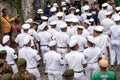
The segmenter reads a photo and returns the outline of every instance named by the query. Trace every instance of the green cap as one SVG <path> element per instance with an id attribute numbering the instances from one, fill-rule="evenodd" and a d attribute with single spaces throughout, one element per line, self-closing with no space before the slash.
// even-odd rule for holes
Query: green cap
<path id="1" fill-rule="evenodd" d="M 72 69 L 67 69 L 63 74 L 63 75 L 61 76 L 66 77 L 74 76 L 74 70 Z"/>
<path id="2" fill-rule="evenodd" d="M 19 60 L 18 58 L 17 65 L 18 67 L 22 66 L 25 62 L 26 64 L 26 60 L 24 58 L 20 58 Z"/>
<path id="3" fill-rule="evenodd" d="M 0 66 L 2 63 L 3 65 L 5 61 L 2 59 L 0 59 Z"/>
<path id="4" fill-rule="evenodd" d="M 8 74 L 4 74 L 1 78 L 1 80 L 11 80 L 12 76 L 11 74 L 7 73 Z"/>
<path id="5" fill-rule="evenodd" d="M 1 54 L 3 55 L 7 53 L 6 50 L 1 50 L 0 53 Z"/>

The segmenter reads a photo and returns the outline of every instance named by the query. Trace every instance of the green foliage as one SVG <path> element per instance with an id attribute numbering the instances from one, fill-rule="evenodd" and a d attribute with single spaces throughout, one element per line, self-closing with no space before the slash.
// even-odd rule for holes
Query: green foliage
<path id="1" fill-rule="evenodd" d="M 21 0 L 13 0 L 15 7 L 17 10 L 18 15 L 20 13 L 21 5 Z"/>

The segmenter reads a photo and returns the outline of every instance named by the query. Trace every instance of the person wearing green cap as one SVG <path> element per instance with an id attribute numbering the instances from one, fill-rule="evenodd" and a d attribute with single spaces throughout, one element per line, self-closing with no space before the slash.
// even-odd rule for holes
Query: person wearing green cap
<path id="1" fill-rule="evenodd" d="M 6 74 L 4 74 L 1 78 L 1 80 L 12 80 L 11 77 L 12 79 L 12 75 L 8 73 Z"/>
<path id="2" fill-rule="evenodd" d="M 25 59 L 24 58 L 20 58 L 19 60 L 18 58 L 17 64 L 19 72 L 18 70 L 18 72 L 13 74 L 12 76 L 12 80 L 36 80 L 36 78 L 33 74 L 29 73 L 26 69 L 27 63 Z"/>
<path id="3" fill-rule="evenodd" d="M 65 80 L 74 80 L 74 70 L 72 69 L 68 69 L 62 74 L 64 75 L 62 75 Z"/>
<path id="4" fill-rule="evenodd" d="M 13 71 L 11 65 L 7 64 L 6 58 L 7 54 L 6 50 L 1 50 L 0 53 L 0 59 L 3 59 L 4 61 L 4 69 L 5 67 L 4 71 L 5 75 L 7 73 L 13 74 Z"/>
<path id="5" fill-rule="evenodd" d="M 0 59 L 0 80 L 1 80 L 2 74 L 3 76 L 4 68 L 4 60 Z"/>

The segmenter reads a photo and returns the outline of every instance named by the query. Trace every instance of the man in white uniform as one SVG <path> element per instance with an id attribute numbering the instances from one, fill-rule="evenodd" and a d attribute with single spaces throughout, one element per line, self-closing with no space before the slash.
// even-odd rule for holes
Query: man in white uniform
<path id="1" fill-rule="evenodd" d="M 52 37 L 50 33 L 48 31 L 47 33 L 48 27 L 47 22 L 43 27 L 42 25 L 43 31 L 38 33 L 37 35 L 37 39 L 39 46 L 39 54 L 40 52 L 43 59 L 43 55 L 47 52 L 49 51 L 48 45 L 51 40 L 51 36 Z"/>
<path id="2" fill-rule="evenodd" d="M 49 43 L 50 51 L 44 54 L 44 62 L 46 66 L 49 80 L 62 80 L 61 67 L 62 65 L 63 67 L 62 58 L 60 54 L 56 52 L 57 46 L 57 42 L 54 40 Z"/>
<path id="3" fill-rule="evenodd" d="M 115 64 L 115 60 L 117 57 L 117 64 L 120 64 L 120 16 L 116 16 L 114 19 L 114 20 L 116 24 L 117 25 L 111 26 L 110 30 L 111 40 L 111 65 L 114 65 Z"/>
<path id="4" fill-rule="evenodd" d="M 34 45 L 33 39 L 28 33 L 30 26 L 29 24 L 24 24 L 23 23 L 22 28 L 24 32 L 21 33 L 17 35 L 17 36 L 15 40 L 16 44 L 17 42 L 18 48 L 19 49 L 21 48 L 24 47 L 23 39 L 27 36 L 30 36 L 31 38 L 31 47 L 35 46 Z"/>
<path id="5" fill-rule="evenodd" d="M 102 20 L 106 18 L 105 12 L 106 14 L 107 10 L 108 3 L 103 3 L 102 5 L 102 9 L 100 10 L 98 14 L 98 18 L 100 22 L 100 24 Z"/>
<path id="6" fill-rule="evenodd" d="M 83 52 L 85 47 L 85 45 L 87 41 L 85 37 L 83 36 L 82 36 L 84 28 L 83 26 L 77 26 L 77 33 L 70 38 L 73 39 L 77 39 L 78 41 L 79 47 L 78 52 Z"/>
<path id="7" fill-rule="evenodd" d="M 77 40 L 73 39 L 74 40 L 70 40 L 69 46 L 71 49 L 70 53 L 66 54 L 65 56 L 65 60 L 66 64 L 68 67 L 68 69 L 73 69 L 74 71 L 74 80 L 85 80 L 84 69 L 87 65 L 87 63 L 83 54 L 78 52 L 79 51 L 77 51 L 79 47 L 78 42 Z"/>
<path id="8" fill-rule="evenodd" d="M 85 59 L 87 60 L 87 67 L 85 69 L 86 76 L 86 80 L 91 80 L 93 74 L 97 72 L 98 70 L 99 72 L 99 68 L 98 61 L 102 58 L 102 54 L 100 48 L 96 47 L 95 48 L 95 43 L 93 37 L 91 36 L 87 36 L 87 40 L 88 48 L 84 50 L 83 54 L 85 55 Z"/>
<path id="9" fill-rule="evenodd" d="M 103 57 L 101 58 L 108 59 L 110 58 L 110 51 L 109 44 L 110 40 L 108 36 L 108 35 L 103 34 L 103 32 L 104 28 L 101 26 L 96 26 L 94 30 L 93 35 L 95 42 L 95 46 L 100 48 L 103 54 Z"/>
<path id="10" fill-rule="evenodd" d="M 105 13 L 106 17 L 106 18 L 101 21 L 101 25 L 102 27 L 103 25 L 104 29 L 103 33 L 107 35 L 110 34 L 110 27 L 114 25 L 116 23 L 111 19 L 112 15 L 112 13 L 113 12 L 109 11 Z M 106 23 L 106 21 L 107 21 L 107 22 Z"/>
<path id="11" fill-rule="evenodd" d="M 36 76 L 36 80 L 41 80 L 40 75 L 40 73 L 37 67 L 38 63 L 40 60 L 41 59 L 39 55 L 38 56 L 38 51 L 34 49 L 33 50 L 30 46 L 31 44 L 31 40 L 30 42 L 31 38 L 32 37 L 28 36 L 24 38 L 23 41 L 25 46 L 19 50 L 18 54 L 18 58 L 24 58 L 27 62 L 27 66 L 26 70 Z"/>
<path id="12" fill-rule="evenodd" d="M 16 63 L 15 63 L 17 59 L 17 54 L 15 54 L 15 50 L 14 49 L 10 47 L 10 37 L 11 36 L 5 35 L 2 40 L 3 46 L 3 48 L 1 49 L 6 50 L 7 54 L 7 56 L 6 60 L 9 65 L 11 65 L 12 68 L 14 73 L 17 73 L 18 71 L 18 69 Z"/>

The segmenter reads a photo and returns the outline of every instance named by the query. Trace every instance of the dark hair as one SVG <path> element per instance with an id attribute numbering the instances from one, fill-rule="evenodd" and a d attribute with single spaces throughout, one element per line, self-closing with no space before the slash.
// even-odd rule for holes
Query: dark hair
<path id="1" fill-rule="evenodd" d="M 2 12 L 3 12 L 8 9 L 4 8 L 3 7 Z"/>
<path id="2" fill-rule="evenodd" d="M 0 63 L 0 67 L 3 67 L 4 65 L 4 63 L 2 63 L 1 65 Z"/>

